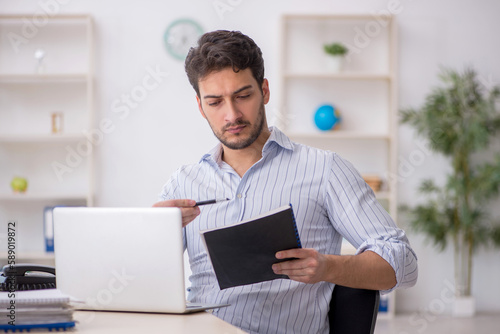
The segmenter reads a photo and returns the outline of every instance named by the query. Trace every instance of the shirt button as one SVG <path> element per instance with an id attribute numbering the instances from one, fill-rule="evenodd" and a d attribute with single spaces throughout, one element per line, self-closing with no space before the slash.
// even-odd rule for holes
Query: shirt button
<path id="1" fill-rule="evenodd" d="M 238 198 L 241 198 L 242 196 L 241 192 L 240 194 L 237 195 Z"/>

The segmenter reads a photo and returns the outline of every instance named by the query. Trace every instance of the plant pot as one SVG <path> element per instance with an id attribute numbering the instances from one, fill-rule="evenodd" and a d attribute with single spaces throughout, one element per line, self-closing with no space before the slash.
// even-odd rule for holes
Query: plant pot
<path id="1" fill-rule="evenodd" d="M 327 55 L 327 68 L 329 72 L 337 73 L 342 71 L 343 70 L 345 57 L 343 56 L 333 56 L 329 55 L 328 57 Z"/>
<path id="2" fill-rule="evenodd" d="M 456 317 L 473 317 L 475 314 L 475 298 L 471 296 L 457 296 L 459 297 L 455 297 L 453 308 L 453 316 Z"/>

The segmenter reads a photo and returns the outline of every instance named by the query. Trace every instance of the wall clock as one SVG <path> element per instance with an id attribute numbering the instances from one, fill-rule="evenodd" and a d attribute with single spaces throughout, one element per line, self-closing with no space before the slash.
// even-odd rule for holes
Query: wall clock
<path id="1" fill-rule="evenodd" d="M 184 18 L 176 20 L 169 25 L 166 30 L 164 36 L 164 43 L 169 54 L 176 59 L 180 60 L 184 60 L 190 48 L 195 45 L 198 39 L 203 33 L 202 27 L 195 21 L 191 19 Z"/>

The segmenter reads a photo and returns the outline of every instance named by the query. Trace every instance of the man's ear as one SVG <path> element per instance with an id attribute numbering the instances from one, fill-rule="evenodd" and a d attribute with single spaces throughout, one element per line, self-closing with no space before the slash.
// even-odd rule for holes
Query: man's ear
<path id="1" fill-rule="evenodd" d="M 202 117 L 206 119 L 206 118 L 205 114 L 201 105 L 201 101 L 198 95 L 197 94 L 196 98 L 199 110 L 202 116 Z"/>
<path id="2" fill-rule="evenodd" d="M 270 96 L 269 84 L 267 79 L 264 79 L 262 85 L 263 100 L 264 104 L 267 104 L 269 102 Z"/>

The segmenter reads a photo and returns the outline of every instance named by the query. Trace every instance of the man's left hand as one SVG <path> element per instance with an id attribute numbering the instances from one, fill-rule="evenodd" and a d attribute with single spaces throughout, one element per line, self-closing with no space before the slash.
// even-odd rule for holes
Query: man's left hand
<path id="1" fill-rule="evenodd" d="M 282 274 L 286 275 L 293 280 L 305 283 L 316 283 L 322 281 L 327 281 L 328 265 L 328 260 L 326 255 L 318 253 L 318 250 L 312 249 L 298 248 L 300 249 L 292 249 L 278 252 L 276 255 L 276 259 L 297 258 L 296 259 L 274 264 L 272 268 L 275 274 Z"/>

